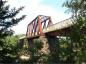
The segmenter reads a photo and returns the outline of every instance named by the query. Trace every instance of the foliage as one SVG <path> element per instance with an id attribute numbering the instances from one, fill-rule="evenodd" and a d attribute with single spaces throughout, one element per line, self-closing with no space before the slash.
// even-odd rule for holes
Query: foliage
<path id="1" fill-rule="evenodd" d="M 35 39 L 34 42 L 35 48 L 39 50 L 41 50 L 42 46 L 43 48 L 43 43 L 39 40 Z"/>
<path id="2" fill-rule="evenodd" d="M 15 8 L 14 8 L 10 10 L 9 8 L 10 6 L 9 5 L 5 5 L 7 1 L 0 0 L 0 63 L 4 63 L 15 62 L 15 57 L 16 59 L 15 55 L 16 51 L 16 42 L 17 38 L 15 35 L 15 37 L 10 35 L 14 34 L 13 33 L 13 30 L 11 30 L 11 27 L 17 24 L 19 23 L 17 22 L 20 22 L 23 18 L 24 20 L 25 15 L 20 16 L 22 17 L 17 18 L 16 15 L 25 7 L 21 7 L 17 9 Z"/>
<path id="3" fill-rule="evenodd" d="M 0 63 L 4 63 L 15 62 L 17 57 L 17 53 L 16 55 L 17 49 L 17 41 L 19 39 L 15 36 L 10 36 L 6 37 L 4 40 L 3 38 L 4 42 L 3 46 L 4 47 L 0 48 Z"/>
<path id="4" fill-rule="evenodd" d="M 70 51 L 69 53 L 70 49 L 69 46 L 70 48 L 70 42 L 66 39 L 68 38 L 63 39 L 65 38 L 60 38 L 59 43 L 60 41 L 59 45 L 59 49 L 60 49 L 59 53 L 59 57 L 61 62 L 66 63 L 70 62 L 68 59 L 70 55 Z"/>
<path id="5" fill-rule="evenodd" d="M 43 47 L 43 43 L 39 39 L 33 39 L 33 45 L 34 47 L 32 47 L 28 44 L 28 48 L 24 47 L 21 48 L 21 52 L 20 52 L 20 55 L 23 50 L 23 52 L 24 54 L 23 55 L 27 54 L 27 55 L 30 55 L 30 59 L 28 61 L 22 61 L 22 60 L 19 62 L 28 64 L 29 63 L 29 64 L 34 64 L 35 63 L 35 64 L 38 64 L 38 63 L 43 63 L 43 64 L 46 64 L 47 63 L 47 60 L 48 58 L 47 58 L 47 55 L 42 52 L 41 52 L 41 48 Z M 26 42 L 24 41 L 24 43 Z M 28 51 L 26 52 L 26 51 Z M 27 52 L 29 52 L 27 53 Z M 29 42 L 30 43 L 30 42 Z"/>
<path id="6" fill-rule="evenodd" d="M 69 0 L 65 2 L 64 5 L 66 8 L 67 6 L 69 13 L 71 11 L 72 13 L 72 17 L 75 23 L 73 24 L 75 25 L 70 28 L 71 29 L 71 33 L 69 37 L 61 41 L 62 45 L 61 43 L 60 45 L 62 51 L 61 52 L 61 58 L 60 58 L 64 63 L 64 59 L 62 59 L 62 57 L 65 58 L 65 62 L 71 63 L 75 64 L 73 63 L 78 64 L 80 64 L 86 61 L 86 54 L 85 56 L 86 52 L 86 30 L 85 32 L 86 28 L 86 0 Z M 66 47 L 68 48 L 61 47 L 65 45 L 65 47 Z"/>

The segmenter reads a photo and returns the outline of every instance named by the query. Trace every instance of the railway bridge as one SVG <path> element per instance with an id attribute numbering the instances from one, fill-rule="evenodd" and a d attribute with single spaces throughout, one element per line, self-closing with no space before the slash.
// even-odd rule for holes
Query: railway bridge
<path id="1" fill-rule="evenodd" d="M 38 15 L 37 17 L 28 24 L 26 33 L 26 37 L 31 48 L 34 48 L 34 44 L 33 39 L 40 39 L 41 40 L 43 44 L 43 48 L 40 50 L 45 53 L 49 53 L 51 50 L 52 53 L 57 51 L 58 53 L 58 49 L 55 48 L 59 45 L 57 45 L 58 40 L 57 36 L 68 36 L 70 33 L 70 28 L 73 24 L 73 19 L 71 18 L 64 20 L 55 24 L 54 25 L 50 16 Z M 21 40 L 23 40 L 22 38 Z"/>
<path id="2" fill-rule="evenodd" d="M 26 36 L 28 39 L 38 37 L 42 35 L 46 35 L 47 34 L 51 36 L 65 36 L 69 35 L 70 29 L 70 28 L 73 24 L 73 20 L 70 18 L 62 21 L 55 24 L 54 25 L 50 16 L 46 16 L 40 15 L 36 17 L 33 21 L 28 24 L 27 29 Z"/>

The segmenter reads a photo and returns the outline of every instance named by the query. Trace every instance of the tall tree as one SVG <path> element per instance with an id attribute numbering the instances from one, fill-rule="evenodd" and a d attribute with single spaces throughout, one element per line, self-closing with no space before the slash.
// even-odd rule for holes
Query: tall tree
<path id="1" fill-rule="evenodd" d="M 69 55 L 70 61 L 71 61 L 78 64 L 82 64 L 81 63 L 86 61 L 86 54 L 85 56 L 86 52 L 86 30 L 85 32 L 86 28 L 86 0 L 67 0 L 64 4 L 65 7 L 67 7 L 69 12 L 72 12 L 72 17 L 74 21 L 75 22 L 73 27 L 71 27 L 70 41 L 70 57 Z"/>
<path id="2" fill-rule="evenodd" d="M 9 52 L 11 50 L 9 49 L 9 45 L 6 45 L 6 42 L 5 39 L 8 36 L 13 34 L 13 30 L 11 29 L 11 27 L 19 23 L 18 22 L 20 22 L 21 20 L 25 18 L 25 15 L 22 15 L 21 17 L 17 18 L 16 16 L 24 7 L 21 7 L 17 9 L 16 8 L 14 8 L 10 10 L 9 8 L 9 5 L 5 5 L 7 1 L 0 0 L 0 64 L 1 62 L 6 62 L 6 63 L 11 61 L 11 58 L 9 57 L 9 55 L 8 55 Z M 8 61 L 6 62 L 6 61 Z"/>

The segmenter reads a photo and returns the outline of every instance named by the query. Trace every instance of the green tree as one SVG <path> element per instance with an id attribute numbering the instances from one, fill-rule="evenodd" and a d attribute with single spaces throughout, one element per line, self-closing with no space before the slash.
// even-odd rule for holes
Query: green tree
<path id="1" fill-rule="evenodd" d="M 18 24 L 18 22 L 20 22 L 21 20 L 25 18 L 25 15 L 23 15 L 22 16 L 18 18 L 16 16 L 25 7 L 21 7 L 17 9 L 16 8 L 14 8 L 10 10 L 9 8 L 9 5 L 5 5 L 7 1 L 0 0 L 0 63 L 8 63 L 8 62 L 13 62 L 12 60 L 14 59 L 11 58 L 8 53 L 12 53 L 12 50 L 10 49 L 10 47 L 13 47 L 9 45 L 7 40 L 7 36 L 9 36 L 13 34 L 13 30 L 10 28 L 15 25 Z M 14 52 L 15 50 L 13 50 Z M 9 38 L 8 39 L 9 39 Z M 10 50 L 11 50 L 11 51 Z"/>
<path id="2" fill-rule="evenodd" d="M 65 7 L 67 7 L 69 12 L 72 12 L 72 19 L 74 20 L 74 24 L 71 28 L 71 32 L 70 36 L 66 39 L 67 41 L 65 42 L 69 43 L 69 47 L 65 49 L 68 50 L 66 49 L 70 50 L 65 52 L 63 50 L 64 54 L 69 53 L 66 55 L 69 55 L 66 60 L 66 61 L 70 61 L 69 62 L 74 64 L 74 63 L 78 64 L 82 64 L 81 63 L 86 61 L 86 30 L 85 32 L 86 28 L 86 0 L 67 0 L 64 4 Z"/>

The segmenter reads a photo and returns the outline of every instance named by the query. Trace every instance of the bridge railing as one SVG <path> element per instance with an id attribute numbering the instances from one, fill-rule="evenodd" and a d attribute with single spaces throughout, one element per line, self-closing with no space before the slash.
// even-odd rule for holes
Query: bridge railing
<path id="1" fill-rule="evenodd" d="M 28 24 L 27 28 L 26 37 L 29 37 L 27 38 L 37 36 L 39 35 L 42 35 L 43 33 L 43 29 L 53 24 L 51 20 L 51 17 L 50 16 L 46 16 L 40 15 L 36 17 L 33 21 Z"/>

